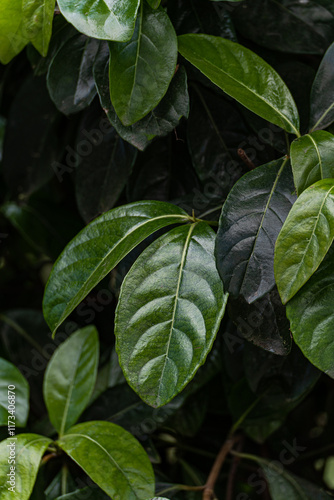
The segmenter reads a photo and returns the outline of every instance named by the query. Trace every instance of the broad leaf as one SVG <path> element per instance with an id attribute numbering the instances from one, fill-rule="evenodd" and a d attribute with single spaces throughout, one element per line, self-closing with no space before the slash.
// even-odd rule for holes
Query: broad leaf
<path id="1" fill-rule="evenodd" d="M 334 86 L 333 82 L 334 74 L 334 42 L 327 51 L 320 65 L 314 81 L 311 93 L 311 106 L 310 127 L 314 130 L 328 127 L 334 120 Z"/>
<path id="2" fill-rule="evenodd" d="M 174 29 L 167 15 L 163 9 L 153 10 L 143 1 L 139 11 L 135 29 L 132 39 L 125 43 L 110 43 L 110 61 L 109 70 L 111 102 L 123 125 L 130 125 L 138 121 L 148 114 L 160 101 L 167 91 L 170 82 L 174 74 L 177 58 L 177 41 Z"/>
<path id="3" fill-rule="evenodd" d="M 289 90 L 283 81 L 273 68 L 251 50 L 229 40 L 208 35 L 189 34 L 178 36 L 179 52 L 215 84 L 243 105 L 263 118 L 279 126 L 288 132 L 293 133 L 299 136 L 299 118 L 297 108 Z"/>
<path id="4" fill-rule="evenodd" d="M 37 475 L 40 461 L 47 447 L 52 441 L 46 437 L 35 434 L 19 434 L 15 439 L 9 438 L 0 443 L 0 495 L 2 500 L 29 500 Z M 14 466 L 8 463 L 9 455 L 9 450 L 15 451 L 15 474 L 14 491 L 8 489 L 14 485 L 10 485 L 9 480 L 10 467 Z M 7 447 L 13 443 L 16 444 L 11 448 Z"/>
<path id="5" fill-rule="evenodd" d="M 94 421 L 77 425 L 69 430 L 57 443 L 87 474 L 99 487 L 114 499 L 141 500 L 146 500 L 154 495 L 154 476 L 151 464 L 144 450 L 137 440 L 129 433 L 117 425 L 107 422 Z"/>
<path id="6" fill-rule="evenodd" d="M 138 0 L 112 0 L 108 2 L 97 0 L 79 0 L 73 4 L 73 0 L 58 0 L 58 4 L 61 11 L 65 18 L 79 31 L 90 37 L 105 40 L 110 40 L 125 41 L 130 39 L 134 29 L 136 16 L 140 1 Z"/>
<path id="7" fill-rule="evenodd" d="M 334 153 L 334 136 L 326 131 L 316 131 L 294 140 L 291 145 L 291 161 L 295 185 L 297 190 L 298 196 L 307 188 L 319 180 L 326 178 L 334 178 L 334 165 L 333 161 Z"/>
<path id="8" fill-rule="evenodd" d="M 24 427 L 27 421 L 29 410 L 29 385 L 27 381 L 16 366 L 2 358 L 0 358 L 0 426 L 6 426 L 10 423 L 15 427 Z M 14 404 L 14 411 L 10 412 L 11 409 L 10 404 Z M 11 402 L 14 395 L 14 403 Z M 14 386 L 16 388 L 9 388 L 10 386 Z"/>
<path id="9" fill-rule="evenodd" d="M 43 305 L 45 319 L 54 332 L 64 320 L 99 282 L 138 244 L 155 231 L 169 225 L 188 221 L 189 217 L 183 210 L 173 205 L 159 202 L 141 202 L 119 207 L 108 212 L 97 218 L 85 228 L 69 243 L 60 256 L 54 266 L 45 290 Z"/>
<path id="10" fill-rule="evenodd" d="M 293 298 L 287 303 L 287 316 L 290 321 L 290 327 L 295 341 L 308 359 L 321 370 L 325 372 L 334 379 L 334 340 L 333 336 L 334 318 L 333 307 L 334 275 L 334 253 L 332 248 L 317 270 L 309 280 Z"/>
<path id="11" fill-rule="evenodd" d="M 58 348 L 51 359 L 45 373 L 43 390 L 45 403 L 47 407 L 50 420 L 53 425 L 58 432 L 62 436 L 66 430 L 74 424 L 89 402 L 96 380 L 99 351 L 98 335 L 95 327 L 89 326 L 74 333 L 63 343 Z"/>
<path id="12" fill-rule="evenodd" d="M 215 266 L 213 251 L 215 234 L 207 224 L 203 222 L 179 227 L 162 236 L 152 244 L 140 255 L 123 282 L 116 312 L 115 324 L 116 346 L 121 366 L 130 386 L 136 391 L 145 402 L 154 407 L 159 407 L 165 404 L 181 391 L 193 377 L 199 366 L 203 364 L 211 348 L 223 315 L 227 298 Z"/>
<path id="13" fill-rule="evenodd" d="M 220 219 L 216 243 L 216 251 L 217 267 L 226 289 L 230 293 L 235 296 L 242 295 L 250 304 L 267 293 L 275 286 L 274 269 L 274 246 L 279 233 L 295 199 L 293 181 L 289 164 L 286 159 L 281 159 L 259 167 L 244 175 L 235 185 L 231 191 L 223 207 Z"/>
<path id="14" fill-rule="evenodd" d="M 23 25 L 23 29 L 25 34 L 32 42 L 35 48 L 39 51 L 41 55 L 45 57 L 47 54 L 52 31 L 52 23 L 54 15 L 55 0 L 26 0 L 22 3 Z"/>
<path id="15" fill-rule="evenodd" d="M 24 32 L 22 18 L 22 0 L 2 0 L 1 3 L 0 30 L 0 61 L 2 64 L 6 64 L 22 50 L 29 41 L 28 37 Z"/>
<path id="16" fill-rule="evenodd" d="M 276 243 L 275 252 L 275 276 L 278 289 L 283 303 L 288 302 L 313 274 L 325 256 L 333 241 L 334 235 L 334 179 L 324 179 L 314 184 L 304 191 L 297 200 L 284 224 Z"/>
<path id="17" fill-rule="evenodd" d="M 67 115 L 78 112 L 88 106 L 96 95 L 96 90 L 93 75 L 93 65 L 99 46 L 99 42 L 94 39 L 88 38 L 83 35 L 79 35 L 69 39 L 60 49 L 56 54 L 49 68 L 47 79 L 48 90 L 53 101 L 58 109 L 63 113 Z"/>

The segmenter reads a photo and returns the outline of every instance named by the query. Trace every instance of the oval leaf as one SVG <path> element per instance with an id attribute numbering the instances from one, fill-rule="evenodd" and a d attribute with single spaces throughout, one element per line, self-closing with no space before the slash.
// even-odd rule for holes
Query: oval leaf
<path id="1" fill-rule="evenodd" d="M 2 0 L 1 3 L 0 30 L 0 61 L 2 64 L 6 64 L 22 50 L 29 41 L 28 35 L 24 33 L 22 18 L 22 0 Z"/>
<path id="2" fill-rule="evenodd" d="M 297 190 L 298 196 L 307 188 L 319 180 L 326 178 L 334 178 L 334 165 L 333 161 L 334 153 L 334 136 L 326 131 L 316 131 L 294 140 L 291 145 L 291 161 L 295 185 Z"/>
<path id="3" fill-rule="evenodd" d="M 325 256 L 333 241 L 334 235 L 334 179 L 324 179 L 311 186 L 303 192 L 294 205 L 285 222 L 277 240 L 275 250 L 275 260 L 274 265 L 276 282 L 283 303 L 288 302 L 313 274 Z"/>
<path id="4" fill-rule="evenodd" d="M 108 422 L 93 421 L 77 425 L 70 429 L 57 443 L 87 474 L 98 486 L 115 500 L 146 500 L 154 495 L 154 476 L 151 464 L 143 448 L 133 436 L 119 426 Z"/>
<path id="5" fill-rule="evenodd" d="M 328 127 L 334 120 L 334 86 L 333 82 L 334 78 L 334 44 L 333 42 L 327 51 L 321 63 L 315 78 L 312 89 L 311 94 L 310 126 L 314 130 Z"/>
<path id="6" fill-rule="evenodd" d="M 41 459 L 47 447 L 52 441 L 46 437 L 35 434 L 21 434 L 14 438 L 8 438 L 0 443 L 0 492 L 1 500 L 29 500 L 37 475 Z M 15 448 L 15 486 L 14 491 L 7 489 L 14 485 L 9 484 L 9 475 L 12 465 L 8 463 L 10 449 L 14 453 Z M 15 447 L 9 448 L 15 442 Z"/>
<path id="7" fill-rule="evenodd" d="M 241 295 L 250 303 L 261 297 L 271 290 L 275 286 L 274 269 L 274 246 L 278 235 L 295 199 L 293 194 L 294 187 L 290 168 L 287 160 L 281 159 L 257 168 L 243 176 L 235 185 L 231 191 L 223 207 L 220 219 L 215 249 L 218 270 L 228 292 L 236 296 Z"/>
<path id="8" fill-rule="evenodd" d="M 97 0 L 79 0 L 75 2 L 72 0 L 58 0 L 58 4 L 62 14 L 79 31 L 90 37 L 105 40 L 125 41 L 130 39 L 134 29 L 135 21 L 140 0 L 113 0 L 108 2 Z"/>
<path id="9" fill-rule="evenodd" d="M 52 31 L 52 25 L 54 14 L 55 0 L 26 0 L 22 3 L 23 25 L 24 32 L 32 42 L 35 48 L 39 51 L 41 55 L 45 57 L 47 54 Z"/>
<path id="10" fill-rule="evenodd" d="M 261 58 L 250 50 L 234 42 L 220 37 L 198 34 L 187 34 L 178 37 L 179 51 L 184 57 L 220 88 L 247 108 L 268 121 L 277 125 L 286 131 L 299 136 L 299 119 L 298 112 L 290 91 L 276 71 Z"/>
<path id="11" fill-rule="evenodd" d="M 164 405 L 180 392 L 193 377 L 199 366 L 203 364 L 211 348 L 223 315 L 227 298 L 217 271 L 213 254 L 215 233 L 205 222 L 179 227 L 162 236 L 152 244 L 140 255 L 123 282 L 116 312 L 115 324 L 116 346 L 121 366 L 129 384 L 147 404 L 156 407 Z"/>
<path id="12" fill-rule="evenodd" d="M 177 58 L 177 38 L 173 27 L 167 15 L 163 9 L 154 10 L 142 1 L 132 40 L 126 43 L 110 43 L 110 61 L 109 72 L 111 101 L 119 118 L 124 125 L 130 125 L 140 120 L 152 110 L 160 101 L 167 91 L 170 82 L 174 74 Z"/>
<path id="13" fill-rule="evenodd" d="M 74 333 L 63 343 L 56 350 L 49 363 L 45 373 L 43 389 L 44 398 L 48 411 L 50 420 L 52 424 L 59 433 L 61 435 L 76 422 L 82 412 L 86 407 L 89 401 L 93 391 L 96 379 L 99 353 L 99 346 L 97 330 L 93 326 L 89 326 Z"/>
<path id="14" fill-rule="evenodd" d="M 145 201 L 118 207 L 97 218 L 81 231 L 68 245 L 55 263 L 45 290 L 43 302 L 43 309 L 45 318 L 53 332 L 99 282 L 136 246 L 147 237 L 159 229 L 172 224 L 186 222 L 189 218 L 185 211 L 174 205 L 166 203 Z"/>
<path id="15" fill-rule="evenodd" d="M 18 427 L 24 427 L 27 421 L 29 410 L 29 385 L 26 379 L 16 367 L 16 366 L 4 359 L 0 358 L 0 426 L 6 426 L 10 422 Z M 14 392 L 15 396 L 15 409 L 14 413 L 9 413 L 10 408 L 8 408 L 10 402 L 8 398 L 12 396 Z M 10 392 L 7 386 L 14 385 L 15 389 Z M 15 416 L 15 419 L 10 417 L 9 415 Z"/>

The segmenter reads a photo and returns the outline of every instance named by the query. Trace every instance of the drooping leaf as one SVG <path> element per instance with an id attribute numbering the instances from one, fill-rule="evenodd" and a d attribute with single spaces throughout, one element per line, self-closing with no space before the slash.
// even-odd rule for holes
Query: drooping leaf
<path id="1" fill-rule="evenodd" d="M 29 500 L 33 488 L 41 459 L 47 447 L 52 441 L 46 437 L 35 434 L 19 434 L 15 439 L 9 438 L 0 443 L 0 491 L 1 499 L 6 500 Z M 13 486 L 9 482 L 9 475 L 12 464 L 8 463 L 9 449 L 15 450 L 15 472 L 14 491 L 7 489 Z M 16 443 L 10 448 L 7 446 Z"/>
<path id="2" fill-rule="evenodd" d="M 41 55 L 45 57 L 47 54 L 52 31 L 52 23 L 54 14 L 55 0 L 26 0 L 22 2 L 23 28 L 24 32 L 32 42 L 35 48 L 39 51 Z"/>
<path id="3" fill-rule="evenodd" d="M 136 16 L 140 2 L 139 0 L 129 0 L 113 1 L 106 3 L 99 0 L 79 0 L 75 3 L 71 0 L 58 0 L 58 4 L 61 11 L 65 18 L 79 31 L 90 37 L 105 40 L 125 41 L 130 39 L 134 29 Z"/>
<path id="4" fill-rule="evenodd" d="M 177 56 L 177 41 L 174 29 L 165 11 L 161 8 L 154 10 L 142 1 L 139 11 L 135 29 L 132 39 L 125 43 L 109 43 L 110 56 L 109 73 L 111 102 L 119 118 L 123 125 L 131 125 L 143 118 L 156 107 L 166 93 L 170 82 L 175 71 Z"/>
<path id="5" fill-rule="evenodd" d="M 314 130 L 328 127 L 334 121 L 334 86 L 333 82 L 334 74 L 334 42 L 328 49 L 320 65 L 314 81 L 311 93 L 311 104 L 310 127 Z"/>
<path id="6" fill-rule="evenodd" d="M 47 83 L 50 95 L 57 108 L 63 113 L 67 115 L 78 112 L 88 106 L 96 95 L 96 91 L 93 73 L 93 64 L 99 47 L 99 43 L 96 39 L 88 38 L 83 35 L 78 35 L 69 39 L 59 50 L 56 54 L 48 70 Z"/>
<path id="7" fill-rule="evenodd" d="M 317 182 L 305 190 L 297 200 L 290 212 L 277 239 L 275 250 L 275 260 L 274 264 L 276 281 L 279 293 L 284 304 L 290 300 L 314 273 L 325 256 L 333 241 L 334 235 L 334 179 L 324 179 Z"/>
<path id="8" fill-rule="evenodd" d="M 129 433 L 117 425 L 108 422 L 92 421 L 74 426 L 57 442 L 58 446 L 66 452 L 87 474 L 99 487 L 114 499 L 145 500 L 154 494 L 154 476 L 151 464 L 144 450 L 137 440 Z"/>
<path id="9" fill-rule="evenodd" d="M 291 161 L 295 185 L 297 190 L 298 196 L 307 188 L 319 180 L 327 178 L 334 178 L 334 165 L 333 161 L 334 153 L 334 136 L 328 132 L 324 131 L 316 131 L 294 140 L 291 145 Z"/>
<path id="10" fill-rule="evenodd" d="M 293 181 L 290 167 L 288 161 L 283 158 L 257 168 L 246 174 L 238 181 L 232 189 L 223 207 L 220 220 L 216 243 L 216 250 L 217 268 L 228 292 L 235 296 L 242 295 L 249 304 L 267 293 L 275 286 L 274 269 L 274 248 L 276 239 L 295 199 Z"/>
<path id="11" fill-rule="evenodd" d="M 58 432 L 62 436 L 66 430 L 74 424 L 89 402 L 96 380 L 99 351 L 98 334 L 94 326 L 88 326 L 74 333 L 63 343 L 58 348 L 55 352 L 49 363 L 45 373 L 43 390 L 44 398 L 48 410 L 50 421 Z"/>
<path id="12" fill-rule="evenodd" d="M 183 210 L 173 205 L 159 202 L 139 202 L 116 208 L 104 214 L 96 219 L 80 232 L 68 245 L 55 263 L 44 294 L 43 306 L 45 318 L 52 330 L 55 331 L 64 320 L 86 296 L 108 273 L 118 262 L 143 240 L 155 231 L 171 224 L 186 222 L 190 219 Z"/>
<path id="13" fill-rule="evenodd" d="M 0 61 L 2 64 L 6 64 L 22 50 L 29 41 L 27 34 L 24 33 L 22 18 L 22 0 L 2 0 L 1 5 L 0 30 Z"/>
<path id="14" fill-rule="evenodd" d="M 179 52 L 215 84 L 243 105 L 263 118 L 279 126 L 288 132 L 293 133 L 299 136 L 299 118 L 297 108 L 288 88 L 275 70 L 256 54 L 243 46 L 226 39 L 209 35 L 194 34 L 178 36 Z"/>
<path id="15" fill-rule="evenodd" d="M 215 233 L 206 223 L 202 222 L 176 228 L 158 239 L 143 252 L 132 267 L 123 283 L 116 312 L 115 324 L 116 346 L 121 366 L 129 384 L 147 404 L 157 408 L 164 405 L 180 392 L 193 377 L 199 366 L 203 364 L 211 348 L 225 308 L 227 298 L 216 270 L 213 252 Z"/>
<path id="16" fill-rule="evenodd" d="M 6 426 L 10 422 L 15 427 L 24 427 L 27 421 L 29 410 L 29 385 L 26 379 L 16 367 L 16 366 L 2 358 L 0 358 L 0 426 Z M 14 394 L 14 401 L 13 408 L 9 407 Z M 14 388 L 9 389 L 10 386 L 14 386 Z M 13 413 L 9 412 L 14 409 Z"/>

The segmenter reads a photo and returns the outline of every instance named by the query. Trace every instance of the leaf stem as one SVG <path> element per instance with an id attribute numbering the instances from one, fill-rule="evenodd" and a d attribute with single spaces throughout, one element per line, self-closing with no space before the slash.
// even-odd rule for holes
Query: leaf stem
<path id="1" fill-rule="evenodd" d="M 223 207 L 222 203 L 221 205 L 219 205 L 213 208 L 206 211 L 199 215 L 199 218 L 202 218 L 206 216 L 219 210 Z"/>
<path id="2" fill-rule="evenodd" d="M 62 495 L 66 495 L 67 491 L 67 485 L 68 469 L 66 465 L 63 465 L 61 472 L 61 493 Z"/>
<path id="3" fill-rule="evenodd" d="M 45 353 L 43 348 L 19 325 L 5 314 L 0 314 L 0 321 L 2 321 L 7 324 L 18 333 L 28 342 L 34 347 L 36 348 L 41 355 L 47 359 L 50 357 Z"/>
<path id="4" fill-rule="evenodd" d="M 229 436 L 232 436 L 241 425 L 246 418 L 249 414 L 259 402 L 262 399 L 263 395 L 263 394 L 257 398 L 246 410 L 240 417 L 233 425 L 229 433 Z"/>

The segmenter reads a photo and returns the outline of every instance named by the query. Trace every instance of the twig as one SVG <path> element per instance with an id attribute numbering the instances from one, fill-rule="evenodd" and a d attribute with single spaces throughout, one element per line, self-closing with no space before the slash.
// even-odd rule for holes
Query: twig
<path id="1" fill-rule="evenodd" d="M 256 168 L 255 165 L 250 159 L 246 153 L 242 148 L 237 149 L 237 153 L 238 155 L 248 168 L 248 169 L 252 170 Z"/>
<path id="2" fill-rule="evenodd" d="M 233 496 L 233 490 L 235 478 L 241 458 L 237 456 L 234 456 L 233 459 L 228 478 L 228 481 L 226 491 L 226 500 L 232 500 Z M 243 439 L 241 439 L 237 445 L 236 449 L 239 453 L 242 449 L 243 443 Z"/>

